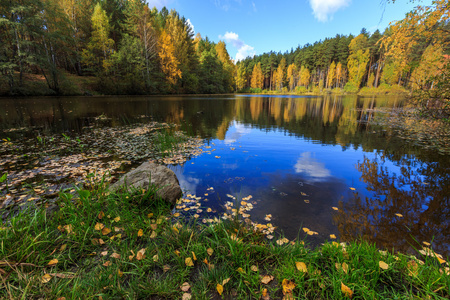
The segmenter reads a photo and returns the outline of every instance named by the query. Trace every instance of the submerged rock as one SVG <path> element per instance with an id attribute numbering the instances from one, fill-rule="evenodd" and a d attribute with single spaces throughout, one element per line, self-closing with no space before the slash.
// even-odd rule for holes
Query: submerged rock
<path id="1" fill-rule="evenodd" d="M 150 183 L 151 184 L 157 187 L 157 195 L 166 201 L 174 205 L 182 195 L 182 191 L 180 187 L 179 182 L 174 172 L 165 166 L 149 162 L 145 162 L 140 166 L 121 177 L 117 182 L 110 186 L 110 191 L 115 191 L 124 186 L 136 188 L 148 188 Z"/>

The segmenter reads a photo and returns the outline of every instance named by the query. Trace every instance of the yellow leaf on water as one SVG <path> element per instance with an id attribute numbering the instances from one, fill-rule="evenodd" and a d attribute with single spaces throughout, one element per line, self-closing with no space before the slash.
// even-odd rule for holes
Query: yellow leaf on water
<path id="1" fill-rule="evenodd" d="M 306 233 L 310 231 L 310 229 L 309 229 L 305 227 L 301 229 Z"/>
<path id="2" fill-rule="evenodd" d="M 355 189 L 356 191 L 356 188 L 350 187 L 350 190 L 354 191 Z"/>
<path id="3" fill-rule="evenodd" d="M 191 287 L 189 283 L 188 282 L 184 282 L 180 287 L 180 288 L 183 292 L 187 292 L 190 288 Z"/>
<path id="4" fill-rule="evenodd" d="M 52 277 L 50 274 L 46 274 L 42 276 L 41 281 L 42 283 L 46 283 L 50 281 Z"/>
<path id="5" fill-rule="evenodd" d="M 139 237 L 143 236 L 143 230 L 141 229 L 139 229 L 137 235 Z"/>
<path id="6" fill-rule="evenodd" d="M 207 212 L 212 212 L 212 209 L 211 208 L 207 208 Z"/>
<path id="7" fill-rule="evenodd" d="M 224 279 L 222 282 L 222 286 L 223 286 L 229 282 L 231 278 L 226 278 L 228 279 Z"/>
<path id="8" fill-rule="evenodd" d="M 207 251 L 208 255 L 211 256 L 213 254 L 214 250 L 212 248 L 208 248 Z"/>
<path id="9" fill-rule="evenodd" d="M 49 261 L 48 265 L 52 266 L 53 265 L 57 264 L 58 263 L 58 259 L 53 259 Z"/>
<path id="10" fill-rule="evenodd" d="M 307 267 L 305 263 L 303 262 L 296 262 L 296 268 L 300 271 L 306 273 L 307 273 Z"/>
<path id="11" fill-rule="evenodd" d="M 216 289 L 220 296 L 221 294 L 222 296 L 223 290 L 223 286 L 221 284 L 217 284 Z"/>
<path id="12" fill-rule="evenodd" d="M 403 217 L 403 215 L 398 213 L 395 214 L 395 215 L 401 218 Z"/>
<path id="13" fill-rule="evenodd" d="M 238 267 L 236 271 L 242 274 L 245 274 L 245 272 L 240 266 L 239 269 Z"/>
<path id="14" fill-rule="evenodd" d="M 387 270 L 389 267 L 389 265 L 382 261 L 379 261 L 379 267 L 385 270 Z"/>
<path id="15" fill-rule="evenodd" d="M 105 215 L 103 211 L 100 211 L 98 215 L 98 219 L 102 219 Z"/>
<path id="16" fill-rule="evenodd" d="M 431 244 L 427 242 L 423 241 L 422 243 L 426 246 L 431 246 Z"/>
<path id="17" fill-rule="evenodd" d="M 194 266 L 194 265 L 193 261 L 191 257 L 187 257 L 185 260 L 185 262 L 186 266 L 190 266 L 188 267 Z"/>
<path id="18" fill-rule="evenodd" d="M 100 223 L 96 223 L 95 227 L 94 228 L 94 229 L 99 231 L 103 229 L 104 228 L 104 224 Z"/>
<path id="19" fill-rule="evenodd" d="M 145 258 L 145 252 L 146 250 L 147 249 L 143 248 L 137 252 L 136 258 L 137 260 L 141 260 Z"/>
<path id="20" fill-rule="evenodd" d="M 258 271 L 258 267 L 256 265 L 252 265 L 251 268 L 252 271 L 257 272 Z"/>
<path id="21" fill-rule="evenodd" d="M 334 234 L 330 234 L 330 238 L 332 239 L 336 239 L 336 236 Z"/>
<path id="22" fill-rule="evenodd" d="M 341 282 L 341 290 L 344 295 L 350 298 L 352 298 L 353 292 L 350 288 Z"/>
<path id="23" fill-rule="evenodd" d="M 108 235 L 111 231 L 109 228 L 105 227 L 102 229 L 102 234 L 104 235 Z"/>
<path id="24" fill-rule="evenodd" d="M 338 208 L 336 207 L 332 207 L 333 210 L 338 211 Z"/>
<path id="25" fill-rule="evenodd" d="M 263 284 L 267 284 L 273 280 L 274 278 L 274 277 L 270 275 L 266 275 L 262 277 L 261 281 Z"/>

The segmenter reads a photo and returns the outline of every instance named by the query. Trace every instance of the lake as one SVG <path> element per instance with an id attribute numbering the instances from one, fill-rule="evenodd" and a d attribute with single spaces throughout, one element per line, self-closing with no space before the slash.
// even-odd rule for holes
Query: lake
<path id="1" fill-rule="evenodd" d="M 222 217 L 232 202 L 236 206 L 241 201 L 251 204 L 252 209 L 247 211 L 251 220 L 263 224 L 269 223 L 276 227 L 275 233 L 283 233 L 288 239 L 303 238 L 313 246 L 336 237 L 341 241 L 363 239 L 376 244 L 381 248 L 410 252 L 414 248 L 420 248 L 423 242 L 430 243 L 436 252 L 446 255 L 450 255 L 450 187 L 450 161 L 449 156 L 401 137 L 395 128 L 372 124 L 370 120 L 384 118 L 405 104 L 401 98 L 384 97 L 330 96 L 322 97 L 229 95 L 225 96 L 141 97 L 78 97 L 11 99 L 0 99 L 0 176 L 6 171 L 12 179 L 21 172 L 21 176 L 27 176 L 27 184 L 32 185 L 40 180 L 46 181 L 47 176 L 35 180 L 39 175 L 31 171 L 44 161 L 55 159 L 55 155 L 40 157 L 25 153 L 23 149 L 44 147 L 45 137 L 49 143 L 56 140 L 52 136 L 81 141 L 84 132 L 100 119 L 107 136 L 113 141 L 110 148 L 111 156 L 101 156 L 102 162 L 113 164 L 119 160 L 113 153 L 115 132 L 106 130 L 123 126 L 154 121 L 178 124 L 188 135 L 201 137 L 204 142 L 202 153 L 178 164 L 169 166 L 177 175 L 186 198 L 195 199 L 202 209 L 189 210 L 189 200 L 173 209 L 175 213 L 192 216 L 199 210 L 199 220 L 206 223 L 215 217 Z M 128 157 L 130 167 L 147 158 L 143 155 Z M 57 182 L 70 182 L 69 174 L 59 174 Z M 69 152 L 57 154 L 57 160 L 63 160 L 64 155 L 70 156 Z M 6 190 L 3 185 L 0 194 L 5 200 Z M 75 165 L 79 166 L 88 161 L 80 159 Z"/>

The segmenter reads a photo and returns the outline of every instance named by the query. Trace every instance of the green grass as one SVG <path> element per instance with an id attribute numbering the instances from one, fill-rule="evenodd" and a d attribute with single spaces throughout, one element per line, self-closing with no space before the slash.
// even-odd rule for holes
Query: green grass
<path id="1" fill-rule="evenodd" d="M 260 299 L 265 292 L 272 299 L 283 299 L 283 280 L 288 280 L 296 285 L 291 292 L 294 299 L 341 299 L 345 297 L 341 289 L 342 282 L 353 291 L 353 299 L 449 299 L 450 276 L 441 273 L 449 265 L 439 263 L 435 257 L 425 257 L 422 264 L 418 259 L 405 255 L 380 252 L 375 246 L 362 242 L 356 242 L 345 246 L 335 243 L 328 243 L 317 249 L 310 249 L 301 241 L 287 243 L 281 246 L 264 238 L 263 234 L 255 231 L 237 219 L 206 225 L 187 220 L 173 219 L 170 206 L 155 197 L 155 188 L 109 193 L 102 183 L 92 183 L 89 190 L 78 189 L 73 197 L 66 191 L 61 191 L 58 203 L 59 210 L 52 214 L 41 208 L 26 211 L 2 225 L 0 232 L 0 272 L 1 278 L 0 299 L 100 299 L 181 299 L 184 293 L 179 286 L 186 282 L 191 286 L 187 291 L 194 299 L 221 299 L 216 289 L 218 284 L 224 285 L 223 299 Z M 297 261 L 305 263 L 308 272 L 301 272 L 296 266 Z M 265 284 L 260 280 L 266 275 L 273 276 L 273 280 Z M 387 270 L 380 268 L 379 260 L 389 265 Z M 145 257 L 138 259 L 138 252 L 145 248 Z M 336 264 L 347 264 L 349 269 L 337 268 Z M 193 261 L 192 267 L 185 263 L 188 257 Z M 59 261 L 53 265 L 48 263 L 55 258 Z"/>

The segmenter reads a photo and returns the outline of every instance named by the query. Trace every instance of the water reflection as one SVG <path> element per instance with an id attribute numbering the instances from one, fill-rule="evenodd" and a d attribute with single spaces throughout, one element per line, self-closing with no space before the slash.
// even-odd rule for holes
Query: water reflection
<path id="1" fill-rule="evenodd" d="M 102 116 L 102 126 L 108 127 L 152 120 L 175 123 L 190 135 L 199 135 L 205 139 L 211 151 L 174 168 L 185 192 L 204 196 L 209 187 L 214 187 L 215 193 L 208 196 L 204 204 L 220 212 L 229 194 L 244 197 L 252 194 L 256 204 L 251 217 L 262 222 L 266 213 L 274 215 L 273 223 L 291 238 L 297 237 L 302 225 L 320 233 L 312 238 L 314 243 L 320 243 L 333 233 L 346 240 L 362 237 L 383 247 L 406 250 L 416 240 L 429 242 L 433 236 L 437 253 L 450 254 L 449 203 L 450 162 L 448 158 L 399 139 L 392 128 L 368 125 L 368 121 L 376 117 L 378 108 L 388 109 L 402 107 L 402 99 L 384 97 L 366 98 L 343 96 L 311 97 L 221 96 L 215 97 L 96 97 L 4 99 L 0 102 L 0 136 L 20 143 L 24 135 L 41 135 L 48 131 L 59 133 L 83 134 L 83 129 L 99 122 L 93 119 Z M 339 212 L 332 210 L 332 206 L 339 206 Z M 348 187 L 356 188 L 354 193 Z"/>

